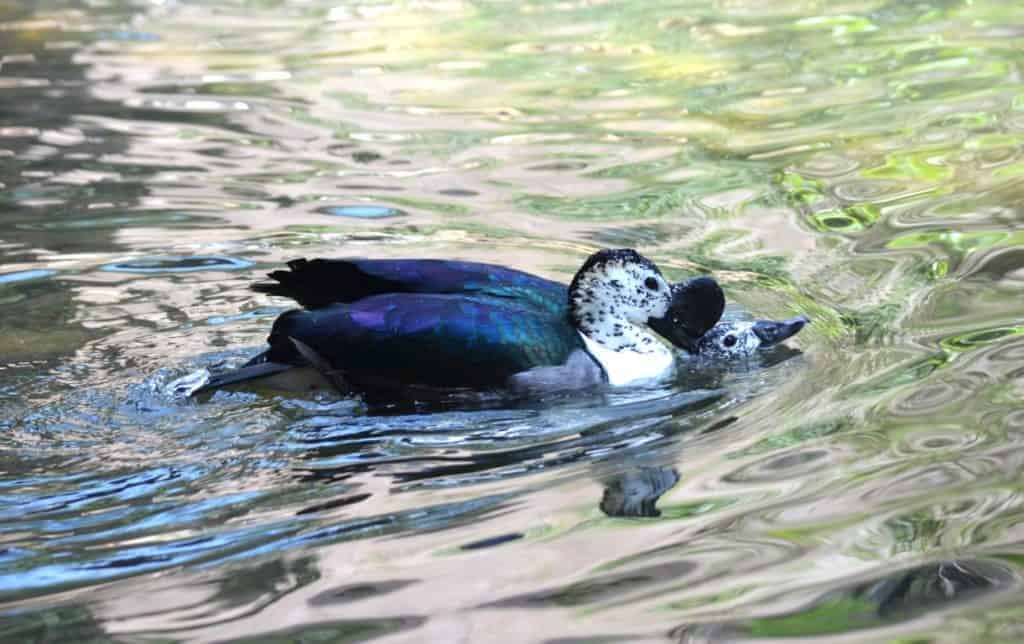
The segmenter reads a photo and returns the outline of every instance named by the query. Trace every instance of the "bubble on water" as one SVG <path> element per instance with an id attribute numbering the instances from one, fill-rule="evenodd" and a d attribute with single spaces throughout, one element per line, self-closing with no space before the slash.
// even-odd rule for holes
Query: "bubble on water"
<path id="1" fill-rule="evenodd" d="M 0 285 L 7 284 L 45 279 L 56 275 L 56 271 L 43 269 L 20 271 L 0 274 Z"/>
<path id="2" fill-rule="evenodd" d="M 348 205 L 344 206 L 331 206 L 318 209 L 317 212 L 328 215 L 361 219 L 379 219 L 406 216 L 405 212 L 398 209 L 385 206 L 367 205 Z"/>
<path id="3" fill-rule="evenodd" d="M 146 258 L 113 263 L 103 266 L 101 270 L 109 272 L 144 273 L 165 273 L 192 272 L 212 270 L 240 270 L 252 266 L 253 262 L 243 259 L 225 256 L 172 256 L 160 258 Z"/>
<path id="4" fill-rule="evenodd" d="M 833 153 L 820 153 L 808 159 L 799 165 L 796 169 L 801 175 L 824 178 L 840 176 L 856 170 L 860 165 L 858 161 Z"/>
<path id="5" fill-rule="evenodd" d="M 877 202 L 891 200 L 901 192 L 901 187 L 899 183 L 873 179 L 852 179 L 838 183 L 833 186 L 833 194 L 839 199 L 850 203 L 867 202 Z"/>

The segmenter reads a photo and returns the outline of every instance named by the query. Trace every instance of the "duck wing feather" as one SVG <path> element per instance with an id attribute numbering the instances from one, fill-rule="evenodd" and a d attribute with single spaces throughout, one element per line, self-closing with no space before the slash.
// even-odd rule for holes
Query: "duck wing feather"
<path id="1" fill-rule="evenodd" d="M 565 315 L 554 315 L 516 299 L 475 294 L 389 293 L 362 298 L 352 303 L 337 303 L 310 310 L 295 310 L 284 313 L 276 320 L 268 340 L 270 347 L 262 359 L 273 363 L 306 364 L 295 341 L 311 349 L 347 380 L 361 387 L 412 384 L 446 388 L 504 386 L 512 375 L 537 367 L 564 364 L 574 350 L 583 348 L 582 340 Z"/>
<path id="2" fill-rule="evenodd" d="M 484 295 L 488 297 L 525 300 L 553 314 L 559 315 L 567 309 L 566 287 L 562 284 L 520 271 L 486 263 L 432 259 L 299 259 L 288 262 L 288 269 L 273 271 L 267 275 L 274 281 L 252 285 L 256 291 L 293 299 L 305 308 L 314 309 L 341 302 L 346 303 L 386 293 L 404 293 Z"/>

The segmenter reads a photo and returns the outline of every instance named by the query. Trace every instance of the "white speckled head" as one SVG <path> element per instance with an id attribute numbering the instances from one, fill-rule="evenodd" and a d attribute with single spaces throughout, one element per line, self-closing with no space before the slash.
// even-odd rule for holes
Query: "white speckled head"
<path id="1" fill-rule="evenodd" d="M 709 360 L 725 360 L 749 357 L 758 350 L 782 342 L 800 331 L 809 321 L 806 317 L 801 316 L 784 321 L 759 320 L 755 322 L 723 322 L 715 326 L 697 341 L 695 354 L 702 358 Z"/>
<path id="2" fill-rule="evenodd" d="M 569 305 L 572 322 L 584 335 L 614 351 L 632 350 L 641 352 L 659 342 L 645 329 L 651 317 L 665 317 L 672 300 L 671 289 L 657 267 L 650 261 L 631 249 L 601 250 L 590 256 L 575 276 L 569 288 Z"/>

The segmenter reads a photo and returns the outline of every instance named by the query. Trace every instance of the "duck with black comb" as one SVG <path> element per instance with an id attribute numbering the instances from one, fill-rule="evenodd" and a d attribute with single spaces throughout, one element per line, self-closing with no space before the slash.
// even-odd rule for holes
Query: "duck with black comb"
<path id="1" fill-rule="evenodd" d="M 715 281 L 704 277 L 672 288 L 655 264 L 632 249 L 605 249 L 588 256 L 568 287 L 524 272 L 487 264 L 441 260 L 296 260 L 285 270 L 270 273 L 273 282 L 255 285 L 255 290 L 296 299 L 304 308 L 285 312 L 273 323 L 267 349 L 236 370 L 214 375 L 192 393 L 200 393 L 245 382 L 264 381 L 273 386 L 289 386 L 289 379 L 308 383 L 310 370 L 343 391 L 383 391 L 414 387 L 438 389 L 504 389 L 533 392 L 582 388 L 602 384 L 625 386 L 662 381 L 674 372 L 674 353 L 652 330 L 651 320 L 673 319 L 672 342 L 688 351 L 719 320 L 725 300 Z"/>

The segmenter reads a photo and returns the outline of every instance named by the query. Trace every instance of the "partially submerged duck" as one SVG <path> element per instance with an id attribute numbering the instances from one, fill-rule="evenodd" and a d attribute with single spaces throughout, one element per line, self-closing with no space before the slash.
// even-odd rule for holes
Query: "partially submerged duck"
<path id="1" fill-rule="evenodd" d="M 724 308 L 724 297 L 715 281 L 705 277 L 671 288 L 653 262 L 630 249 L 601 250 L 587 258 L 568 287 L 519 271 L 485 264 L 437 260 L 299 260 L 289 263 L 289 269 L 270 273 L 273 282 L 255 285 L 255 290 L 294 299 L 305 307 L 279 315 L 268 339 L 269 348 L 239 369 L 210 377 L 194 394 L 237 383 L 275 378 L 311 368 L 340 390 L 386 390 L 420 387 L 444 389 L 505 389 L 535 391 L 581 388 L 603 383 L 618 386 L 661 380 L 674 371 L 674 353 L 651 332 L 664 326 L 663 319 L 672 318 L 671 342 L 686 350 L 693 350 L 698 340 L 717 322 Z"/>
<path id="2" fill-rule="evenodd" d="M 726 319 L 720 321 L 695 340 L 686 331 L 686 322 L 679 316 L 683 310 L 672 308 L 666 316 L 651 320 L 652 328 L 682 350 L 689 357 L 698 357 L 709 362 L 721 362 L 753 356 L 760 350 L 775 346 L 797 334 L 811 321 L 803 315 L 786 320 L 756 320 Z M 686 296 L 686 282 L 672 286 L 681 300 Z"/>
<path id="3" fill-rule="evenodd" d="M 716 362 L 750 357 L 760 350 L 775 346 L 795 335 L 811 321 L 803 315 L 782 321 L 766 320 L 758 320 L 750 322 L 735 320 L 724 321 L 719 323 L 698 340 L 690 354 L 704 360 Z"/>

